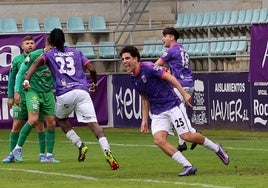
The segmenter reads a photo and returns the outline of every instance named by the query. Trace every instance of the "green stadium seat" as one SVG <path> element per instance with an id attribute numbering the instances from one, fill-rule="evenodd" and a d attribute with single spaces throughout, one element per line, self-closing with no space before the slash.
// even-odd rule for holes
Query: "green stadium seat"
<path id="1" fill-rule="evenodd" d="M 67 18 L 67 31 L 74 32 L 81 31 L 79 32 L 84 32 L 85 30 L 83 18 L 78 16 L 71 16 Z"/>
<path id="2" fill-rule="evenodd" d="M 60 19 L 57 17 L 48 17 L 44 18 L 44 30 L 45 32 L 49 32 L 53 30 L 55 28 L 63 29 L 62 28 L 62 27 Z"/>
<path id="3" fill-rule="evenodd" d="M 188 26 L 190 21 L 190 17 L 191 13 L 185 13 L 183 19 L 183 21 L 181 27 L 187 27 Z"/>
<path id="4" fill-rule="evenodd" d="M 222 55 L 223 54 L 222 51 L 224 47 L 224 37 L 220 37 L 216 39 L 218 40 L 216 43 L 216 49 L 215 47 L 214 51 L 211 52 L 212 55 Z"/>
<path id="5" fill-rule="evenodd" d="M 195 38 L 191 38 L 190 41 L 191 42 L 193 43 L 190 43 L 187 51 L 189 54 L 189 55 L 193 55 L 193 51 L 194 52 L 196 47 L 196 43 L 197 39 Z"/>
<path id="6" fill-rule="evenodd" d="M 178 28 L 182 27 L 184 16 L 184 14 L 178 14 L 176 24 L 175 23 L 174 28 Z"/>
<path id="7" fill-rule="evenodd" d="M 223 20 L 222 21 L 222 25 L 226 25 L 229 24 L 231 17 L 231 11 L 227 10 L 228 11 L 224 11 Z"/>
<path id="8" fill-rule="evenodd" d="M 217 12 L 216 13 L 216 18 L 215 25 L 222 25 L 223 24 L 224 16 L 225 12 L 223 11 L 219 11 Z"/>
<path id="9" fill-rule="evenodd" d="M 210 12 L 205 12 L 204 14 L 203 21 L 201 25 L 202 26 L 208 26 L 210 21 Z"/>
<path id="10" fill-rule="evenodd" d="M 203 41 L 207 41 L 203 43 L 202 48 L 200 51 L 200 53 L 202 56 L 207 55 L 208 55 L 208 38 L 204 38 Z"/>
<path id="11" fill-rule="evenodd" d="M 237 50 L 239 42 L 238 39 L 240 38 L 238 36 L 234 36 L 233 38 L 232 36 L 231 46 L 228 52 L 225 53 L 229 55 L 230 54 L 235 54 Z"/>
<path id="12" fill-rule="evenodd" d="M 112 41 L 102 41 L 98 44 L 100 45 L 99 50 L 99 57 L 103 59 L 112 59 L 117 58 L 117 53 L 115 47 L 115 43 Z"/>
<path id="13" fill-rule="evenodd" d="M 246 14 L 246 10 L 240 10 L 238 15 L 238 19 L 236 23 L 237 24 L 244 24 L 245 22 Z"/>
<path id="14" fill-rule="evenodd" d="M 0 32 L 3 33 L 13 33 L 18 32 L 18 29 L 16 20 L 13 18 L 3 18 L 1 19 L 0 20 Z"/>
<path id="15" fill-rule="evenodd" d="M 203 47 L 204 42 L 203 44 L 204 39 L 202 38 L 197 38 L 196 43 L 197 41 L 195 49 L 192 51 L 191 55 L 196 56 L 202 56 L 201 50 Z"/>
<path id="16" fill-rule="evenodd" d="M 149 56 L 148 52 L 150 48 L 152 41 L 153 40 L 144 40 L 143 44 L 143 48 L 141 54 L 140 52 L 141 57 L 148 58 Z"/>
<path id="17" fill-rule="evenodd" d="M 230 49 L 231 49 L 231 37 L 226 37 L 224 43 L 223 48 L 221 54 L 228 54 Z"/>
<path id="18" fill-rule="evenodd" d="M 159 40 L 157 40 L 156 43 L 157 43 L 155 47 L 155 49 L 151 56 L 154 57 L 160 57 L 161 56 L 163 52 L 162 51 L 163 47 L 163 43 L 161 39 Z"/>
<path id="19" fill-rule="evenodd" d="M 217 12 L 209 12 L 210 15 L 209 16 L 210 19 L 209 20 L 208 25 L 215 25 L 217 17 Z"/>
<path id="20" fill-rule="evenodd" d="M 77 42 L 76 47 L 76 49 L 80 50 L 84 55 L 90 59 L 96 59 L 97 57 L 97 55 L 95 53 L 91 42 Z"/>
<path id="21" fill-rule="evenodd" d="M 148 53 L 147 51 L 149 57 L 153 57 L 154 56 L 154 52 L 156 48 L 156 46 L 157 40 L 151 40 L 151 45 L 149 47 Z"/>
<path id="22" fill-rule="evenodd" d="M 200 27 L 202 24 L 204 16 L 204 13 L 202 12 L 198 13 L 197 12 L 197 16 L 195 24 L 196 27 Z"/>
<path id="23" fill-rule="evenodd" d="M 246 52 L 247 50 L 247 43 L 248 43 L 246 39 L 248 38 L 245 36 L 240 36 L 239 40 L 240 39 L 241 39 L 238 43 L 238 48 L 237 46 L 236 52 Z"/>
<path id="24" fill-rule="evenodd" d="M 25 32 L 39 32 L 41 31 L 40 28 L 39 22 L 37 18 L 29 17 L 25 17 L 27 18 L 23 18 L 22 23 L 22 31 Z"/>
<path id="25" fill-rule="evenodd" d="M 189 51 L 190 43 L 189 44 L 190 40 L 189 38 L 185 38 L 185 40 L 184 38 L 182 42 L 181 42 L 183 46 L 186 51 Z"/>
<path id="26" fill-rule="evenodd" d="M 191 13 L 190 15 L 189 22 L 187 26 L 188 27 L 196 27 L 197 13 Z"/>

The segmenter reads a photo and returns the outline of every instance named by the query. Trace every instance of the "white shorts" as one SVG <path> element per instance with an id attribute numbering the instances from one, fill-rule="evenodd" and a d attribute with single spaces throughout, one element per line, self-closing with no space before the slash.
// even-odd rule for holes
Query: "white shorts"
<path id="1" fill-rule="evenodd" d="M 56 97 L 56 117 L 60 119 L 68 118 L 69 115 L 74 111 L 76 115 L 78 123 L 79 122 L 88 123 L 93 122 L 97 122 L 97 119 L 94 106 L 91 98 L 88 92 L 81 90 L 75 89 L 64 94 Z"/>
<path id="2" fill-rule="evenodd" d="M 191 123 L 187 115 L 184 104 L 182 103 L 177 107 L 175 107 L 169 110 L 158 115 L 154 115 L 152 116 L 151 129 L 153 135 L 159 131 L 166 131 L 168 134 L 173 135 L 174 135 L 173 129 L 175 129 L 178 135 L 180 135 L 189 132 L 196 132 L 196 131 L 191 125 Z"/>

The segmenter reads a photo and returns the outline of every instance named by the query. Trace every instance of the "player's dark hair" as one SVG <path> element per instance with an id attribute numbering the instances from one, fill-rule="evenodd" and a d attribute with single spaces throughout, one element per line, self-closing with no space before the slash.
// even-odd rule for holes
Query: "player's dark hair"
<path id="1" fill-rule="evenodd" d="M 169 34 L 174 36 L 176 40 L 178 40 L 180 36 L 178 31 L 176 29 L 172 27 L 168 27 L 164 29 L 162 33 L 164 35 L 165 35 Z"/>
<path id="2" fill-rule="evenodd" d="M 129 54 L 133 57 L 137 57 L 139 62 L 140 60 L 140 54 L 137 48 L 131 45 L 128 45 L 124 47 L 120 52 L 120 56 L 122 57 L 122 54 L 125 53 L 131 53 Z"/>
<path id="3" fill-rule="evenodd" d="M 51 45 L 56 47 L 59 51 L 63 52 L 64 50 L 65 36 L 62 30 L 58 28 L 53 29 L 50 33 L 50 37 Z"/>

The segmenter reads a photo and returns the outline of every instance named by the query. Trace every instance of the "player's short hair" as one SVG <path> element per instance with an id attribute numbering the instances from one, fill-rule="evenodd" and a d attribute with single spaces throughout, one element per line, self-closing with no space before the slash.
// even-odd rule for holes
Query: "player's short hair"
<path id="1" fill-rule="evenodd" d="M 174 36 L 176 40 L 178 40 L 180 36 L 179 33 L 175 28 L 171 27 L 167 27 L 163 30 L 162 34 L 165 35 L 170 34 L 168 35 L 173 35 Z"/>
<path id="2" fill-rule="evenodd" d="M 30 40 L 34 40 L 32 36 L 28 35 L 24 37 L 23 36 L 22 42 Z"/>
<path id="3" fill-rule="evenodd" d="M 138 50 L 135 46 L 129 45 L 125 46 L 120 52 L 120 56 L 121 58 L 123 53 L 128 53 L 133 57 L 137 57 L 139 62 L 140 60 L 140 54 Z"/>

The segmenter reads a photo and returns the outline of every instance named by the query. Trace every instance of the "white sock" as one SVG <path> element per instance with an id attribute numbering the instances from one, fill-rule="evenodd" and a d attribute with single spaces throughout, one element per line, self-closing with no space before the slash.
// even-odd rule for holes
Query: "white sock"
<path id="1" fill-rule="evenodd" d="M 74 144 L 79 148 L 81 146 L 82 142 L 80 138 L 76 133 L 74 130 L 71 130 L 66 133 L 66 137 Z"/>
<path id="2" fill-rule="evenodd" d="M 17 144 L 14 149 L 21 149 L 21 147 Z"/>
<path id="3" fill-rule="evenodd" d="M 213 152 L 218 152 L 219 148 L 219 146 L 207 138 L 205 136 L 205 139 L 203 145 L 205 147 L 209 149 L 215 151 Z"/>
<path id="4" fill-rule="evenodd" d="M 184 140 L 179 137 L 179 145 L 182 145 L 186 142 Z"/>
<path id="5" fill-rule="evenodd" d="M 100 137 L 102 138 L 98 138 L 100 139 L 98 140 L 102 150 L 104 151 L 102 152 L 110 152 L 110 146 L 106 137 Z"/>
<path id="6" fill-rule="evenodd" d="M 192 166 L 192 164 L 184 157 L 180 151 L 177 151 L 172 157 L 174 160 L 181 164 L 183 165 L 181 166 Z"/>
<path id="7" fill-rule="evenodd" d="M 51 153 L 47 153 L 47 157 L 50 156 L 54 155 Z"/>

